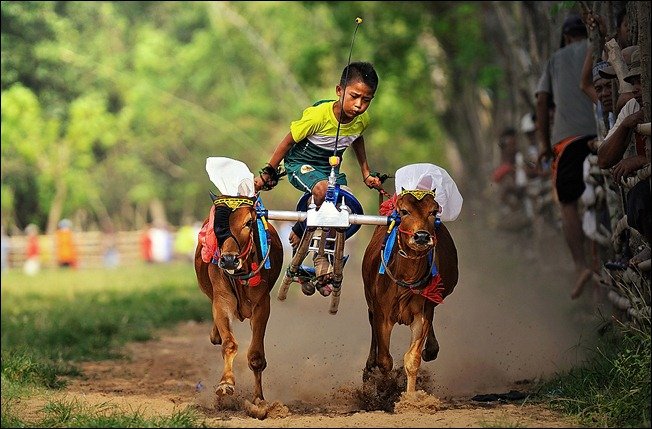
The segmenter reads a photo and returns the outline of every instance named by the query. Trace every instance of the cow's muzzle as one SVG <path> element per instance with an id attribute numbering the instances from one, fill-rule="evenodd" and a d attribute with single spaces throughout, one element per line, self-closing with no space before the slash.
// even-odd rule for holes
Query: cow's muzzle
<path id="1" fill-rule="evenodd" d="M 421 230 L 417 231 L 413 234 L 413 239 L 415 244 L 421 246 L 428 246 L 432 245 L 433 241 L 431 234 L 427 231 Z"/>
<path id="2" fill-rule="evenodd" d="M 220 257 L 218 261 L 218 265 L 221 269 L 228 270 L 238 270 L 242 265 L 242 261 L 237 254 L 233 253 L 234 254 L 224 254 Z"/>

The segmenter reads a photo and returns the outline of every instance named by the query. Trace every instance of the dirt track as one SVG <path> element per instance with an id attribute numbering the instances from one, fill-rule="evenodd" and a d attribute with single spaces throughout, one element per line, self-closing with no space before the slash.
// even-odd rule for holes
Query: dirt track
<path id="1" fill-rule="evenodd" d="M 360 255 L 369 231 L 362 230 L 346 244 L 353 256 L 347 265 L 340 309 L 337 315 L 328 315 L 329 300 L 318 295 L 306 297 L 293 285 L 287 300 L 281 303 L 274 297 L 266 339 L 267 367 L 262 378 L 266 400 L 279 403 L 264 420 L 247 417 L 242 403 L 252 396 L 253 376 L 247 367 L 245 357 L 250 335 L 248 322 L 236 323 L 236 337 L 240 342 L 240 350 L 235 362 L 237 390 L 234 398 L 219 402 L 214 393 L 222 366 L 221 350 L 209 342 L 210 324 L 184 323 L 153 341 L 127 346 L 130 362 L 105 362 L 84 364 L 85 380 L 75 379 L 61 396 L 91 403 L 108 403 L 149 415 L 167 414 L 191 405 L 205 415 L 209 426 L 235 427 L 571 427 L 574 423 L 526 401 L 481 402 L 470 400 L 474 395 L 507 392 L 513 389 L 527 393 L 532 381 L 570 367 L 582 358 L 586 340 L 594 335 L 596 322 L 590 315 L 590 293 L 575 302 L 569 299 L 572 276 L 570 259 L 560 236 L 550 235 L 537 246 L 526 241 L 525 236 L 491 230 L 476 220 L 476 214 L 470 211 L 449 227 L 457 244 L 460 260 L 460 282 L 456 289 L 436 311 L 435 328 L 442 349 L 437 360 L 422 364 L 417 396 L 401 399 L 394 412 L 370 411 L 369 398 L 361 394 L 361 377 L 369 346 L 369 328 L 356 255 Z M 399 367 L 409 338 L 409 328 L 396 325 L 391 339 L 395 367 Z M 24 405 L 34 410 L 38 403 L 34 401 Z"/>

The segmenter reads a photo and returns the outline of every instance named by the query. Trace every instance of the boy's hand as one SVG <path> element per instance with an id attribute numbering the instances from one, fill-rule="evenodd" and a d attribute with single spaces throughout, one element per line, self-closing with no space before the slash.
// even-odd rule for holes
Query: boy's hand
<path id="1" fill-rule="evenodd" d="M 382 188 L 382 184 L 381 180 L 377 177 L 372 175 L 368 175 L 365 179 L 364 181 L 365 185 L 371 189 L 380 189 Z"/>
<path id="2" fill-rule="evenodd" d="M 264 184 L 264 183 L 263 179 L 259 176 L 254 178 L 254 184 L 255 192 L 257 193 L 263 188 Z"/>
<path id="3" fill-rule="evenodd" d="M 254 179 L 255 192 L 258 192 L 259 190 L 268 191 L 272 189 L 276 186 L 283 176 L 284 176 L 288 173 L 281 167 L 274 168 L 268 162 L 259 172 L 259 176 Z"/>

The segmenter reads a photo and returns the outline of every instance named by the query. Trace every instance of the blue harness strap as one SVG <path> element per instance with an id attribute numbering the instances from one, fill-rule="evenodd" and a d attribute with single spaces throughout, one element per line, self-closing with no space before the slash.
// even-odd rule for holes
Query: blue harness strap
<path id="1" fill-rule="evenodd" d="M 436 276 L 438 272 L 434 258 L 434 248 L 430 253 L 431 267 L 432 265 L 431 273 L 432 277 Z"/>
<path id="2" fill-rule="evenodd" d="M 268 251 L 268 245 L 267 241 L 268 231 L 265 226 L 262 218 L 258 217 L 257 219 L 258 231 L 258 236 L 262 255 L 266 255 Z M 269 257 L 266 259 L 264 266 L 265 269 L 270 269 L 271 265 Z M 260 231 L 264 231 L 264 235 L 262 232 Z"/>
<path id="3" fill-rule="evenodd" d="M 263 214 L 261 214 L 265 212 L 265 208 L 259 196 L 256 201 L 257 221 L 257 225 L 259 244 L 260 242 L 261 255 L 266 255 L 268 251 L 269 232 L 267 226 L 267 222 Z M 264 265 L 264 269 L 270 269 L 271 267 L 270 259 L 268 257 Z"/>
<path id="4" fill-rule="evenodd" d="M 395 244 L 398 227 L 398 224 L 400 224 L 400 216 L 395 209 L 389 216 L 390 222 L 390 226 L 386 234 L 382 249 L 382 256 L 383 260 L 380 265 L 379 270 L 379 274 L 385 274 L 385 265 L 384 261 L 388 261 L 391 256 L 392 251 Z"/>
<path id="5" fill-rule="evenodd" d="M 383 257 L 384 261 L 388 261 L 391 255 L 395 242 L 398 228 L 393 228 L 391 232 L 386 235 L 382 257 Z M 379 269 L 379 274 L 385 274 L 385 264 L 381 263 Z"/>

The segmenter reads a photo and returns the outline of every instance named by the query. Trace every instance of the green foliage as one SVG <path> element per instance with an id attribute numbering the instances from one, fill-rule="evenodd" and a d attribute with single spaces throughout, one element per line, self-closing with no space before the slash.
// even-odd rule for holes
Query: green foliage
<path id="1" fill-rule="evenodd" d="M 314 100 L 335 97 L 335 88 L 349 51 L 355 15 L 365 19 L 357 35 L 352 58 L 375 62 L 382 82 L 371 112 L 374 118 L 367 151 L 375 169 L 391 172 L 405 163 L 428 160 L 441 163 L 442 140 L 432 143 L 441 132 L 434 112 L 430 82 L 430 68 L 419 39 L 429 19 L 420 8 L 396 3 L 389 9 L 381 2 L 325 3 L 204 2 L 4 2 L 2 40 L 3 62 L 2 165 L 4 193 L 15 196 L 15 206 L 3 210 L 22 228 L 32 219 L 44 230 L 46 217 L 58 211 L 65 213 L 85 212 L 95 216 L 119 217 L 156 199 L 164 202 L 169 220 L 178 225 L 182 216 L 204 217 L 206 189 L 211 187 L 203 167 L 208 156 L 229 156 L 246 162 L 252 171 L 265 162 L 292 122 Z M 388 164 L 381 151 L 397 143 L 401 146 Z M 280 197 L 282 206 L 293 206 L 297 196 L 288 194 Z M 119 224 L 135 228 L 136 219 L 121 219 Z M 22 36 L 30 43 L 19 43 Z"/>
<path id="2" fill-rule="evenodd" d="M 581 422 L 589 427 L 649 427 L 651 420 L 651 389 L 650 370 L 652 353 L 649 319 L 646 328 L 641 330 L 626 326 L 604 339 L 604 344 L 596 349 L 592 357 L 585 366 L 573 369 L 542 385 L 541 392 L 547 397 L 553 406 L 570 414 L 579 416 Z"/>

